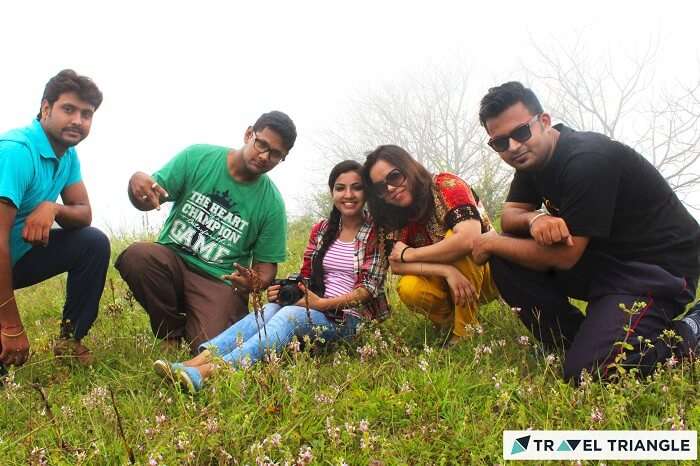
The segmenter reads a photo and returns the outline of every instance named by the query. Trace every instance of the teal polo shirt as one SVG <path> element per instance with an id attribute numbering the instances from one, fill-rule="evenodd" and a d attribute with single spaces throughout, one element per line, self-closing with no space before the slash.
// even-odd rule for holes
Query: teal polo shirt
<path id="1" fill-rule="evenodd" d="M 82 180 L 76 149 L 70 147 L 61 158 L 57 158 L 39 121 L 35 120 L 28 126 L 12 130 L 0 135 L 0 197 L 9 200 L 17 209 L 16 217 L 11 231 L 10 248 L 12 266 L 31 249 L 32 245 L 24 241 L 21 236 L 27 216 L 43 201 L 55 202 L 64 188 Z"/>

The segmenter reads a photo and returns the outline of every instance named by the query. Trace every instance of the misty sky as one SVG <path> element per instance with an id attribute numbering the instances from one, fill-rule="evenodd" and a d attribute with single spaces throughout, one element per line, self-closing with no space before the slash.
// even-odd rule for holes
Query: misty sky
<path id="1" fill-rule="evenodd" d="M 536 2 L 508 1 L 468 2 L 362 2 L 239 2 L 231 1 L 167 2 L 123 1 L 109 6 L 80 0 L 71 2 L 5 2 L 0 36 L 3 58 L 0 92 L 0 131 L 28 124 L 38 111 L 43 86 L 59 69 L 72 68 L 93 78 L 106 95 L 103 104 L 96 114 L 90 137 L 78 146 L 84 177 L 90 195 L 96 225 L 118 232 L 141 227 L 143 215 L 131 207 L 126 197 L 126 181 L 135 170 L 155 171 L 182 148 L 198 142 L 240 147 L 244 131 L 262 113 L 276 108 L 289 114 L 298 126 L 299 138 L 289 158 L 270 173 L 286 200 L 290 215 L 302 214 L 307 191 L 319 189 L 328 167 L 314 141 L 344 117 L 354 97 L 419 70 L 463 59 L 479 90 L 518 77 L 517 71 L 534 56 L 532 44 L 566 43 L 584 32 L 587 50 L 623 60 L 655 41 L 658 45 L 655 82 L 672 87 L 679 78 L 700 78 L 697 19 L 700 8 L 697 2 Z"/>

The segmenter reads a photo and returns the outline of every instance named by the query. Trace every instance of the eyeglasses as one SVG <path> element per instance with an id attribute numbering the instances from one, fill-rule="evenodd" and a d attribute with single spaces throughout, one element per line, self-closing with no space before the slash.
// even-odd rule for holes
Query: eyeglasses
<path id="1" fill-rule="evenodd" d="M 253 145 L 256 151 L 260 153 L 268 153 L 268 158 L 271 162 L 278 163 L 285 160 L 287 153 L 275 149 L 271 149 L 268 143 L 262 139 L 258 139 L 257 134 L 253 133 Z"/>
<path id="2" fill-rule="evenodd" d="M 517 127 L 510 132 L 510 134 L 493 138 L 488 141 L 488 145 L 496 152 L 504 152 L 509 149 L 511 138 L 520 143 L 524 143 L 532 137 L 531 124 L 539 118 L 540 114 L 537 114 L 529 121 Z"/>
<path id="3" fill-rule="evenodd" d="M 384 180 L 373 184 L 372 188 L 375 194 L 381 198 L 385 197 L 388 192 L 388 186 L 397 187 L 401 186 L 406 180 L 406 175 L 397 168 L 393 168 L 386 176 Z"/>

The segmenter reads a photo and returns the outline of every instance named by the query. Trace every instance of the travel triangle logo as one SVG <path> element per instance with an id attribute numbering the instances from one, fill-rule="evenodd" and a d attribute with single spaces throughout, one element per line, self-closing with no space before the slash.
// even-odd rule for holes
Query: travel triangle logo
<path id="1" fill-rule="evenodd" d="M 578 445 L 579 445 L 580 441 L 581 440 L 565 440 L 561 442 L 561 443 L 557 450 L 557 451 L 562 452 L 567 452 L 575 450 Z"/>
<path id="2" fill-rule="evenodd" d="M 566 441 L 562 441 L 560 445 L 557 450 L 557 451 L 564 452 L 572 451 L 571 447 L 569 445 Z"/>
<path id="3" fill-rule="evenodd" d="M 512 448 L 511 454 L 521 453 L 522 452 L 526 451 L 530 440 L 530 436 L 528 434 L 528 436 L 517 438 L 514 442 Z"/>

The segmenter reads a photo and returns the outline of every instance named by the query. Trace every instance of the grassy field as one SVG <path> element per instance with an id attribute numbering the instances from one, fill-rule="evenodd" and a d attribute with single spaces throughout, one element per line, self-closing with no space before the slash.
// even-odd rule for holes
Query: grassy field
<path id="1" fill-rule="evenodd" d="M 503 463 L 501 437 L 504 429 L 697 429 L 700 425 L 696 367 L 687 362 L 662 368 L 647 381 L 625 376 L 619 384 L 585 383 L 578 389 L 561 381 L 560 354 L 543 354 L 509 308 L 495 303 L 481 309 L 482 330 L 470 341 L 448 351 L 439 349 L 445 335 L 402 307 L 392 292 L 393 316 L 383 324 L 366 328 L 357 340 L 323 347 L 307 343 L 300 352 L 286 351 L 281 358 L 243 370 L 221 370 L 195 398 L 155 376 L 150 365 L 155 358 L 185 359 L 185 349 L 164 351 L 150 333 L 145 313 L 131 298 L 115 270 L 111 268 L 96 325 L 84 342 L 95 351 L 98 362 L 91 368 L 73 367 L 51 355 L 50 345 L 57 332 L 64 295 L 65 276 L 16 293 L 32 345 L 32 356 L 28 364 L 12 372 L 0 395 L 0 464 L 129 464 L 131 455 L 136 464 L 168 465 L 189 464 L 450 465 Z M 281 269 L 281 275 L 297 270 L 309 223 L 297 222 L 291 226 L 289 260 Z M 113 258 L 129 243 L 126 239 L 113 240 Z"/>

